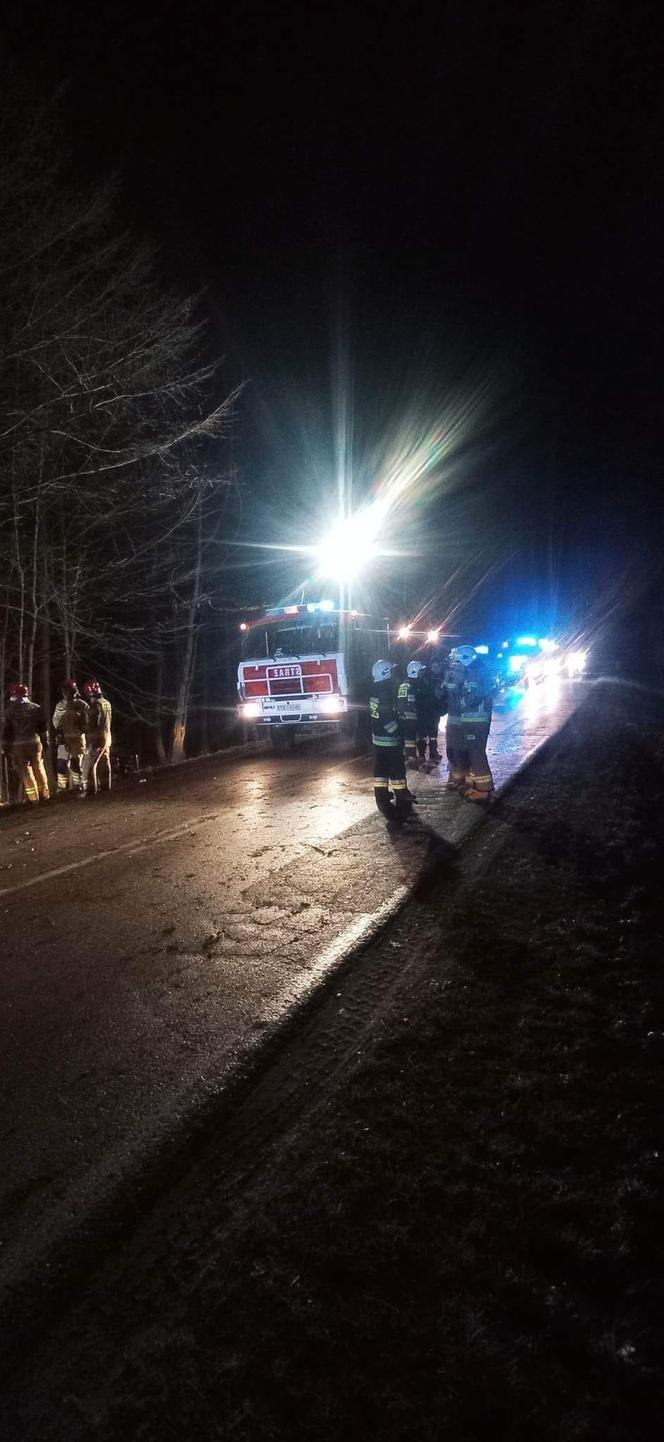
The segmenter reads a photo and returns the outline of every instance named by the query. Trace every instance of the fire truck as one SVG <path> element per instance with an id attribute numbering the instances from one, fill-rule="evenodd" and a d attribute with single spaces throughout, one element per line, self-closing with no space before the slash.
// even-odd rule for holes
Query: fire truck
<path id="1" fill-rule="evenodd" d="M 333 601 L 323 600 L 269 608 L 261 617 L 241 625 L 242 645 L 238 674 L 238 716 L 243 725 L 268 729 L 274 745 L 288 744 L 297 730 L 336 730 L 360 739 L 366 731 L 372 664 L 390 652 L 389 624 L 385 619 L 335 607 Z"/>

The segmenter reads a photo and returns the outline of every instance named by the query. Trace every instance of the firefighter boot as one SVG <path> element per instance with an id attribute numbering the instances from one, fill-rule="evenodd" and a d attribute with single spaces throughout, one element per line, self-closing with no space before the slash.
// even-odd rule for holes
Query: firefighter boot
<path id="1" fill-rule="evenodd" d="M 389 791 L 389 784 L 387 779 L 374 777 L 374 796 L 377 808 L 386 819 L 391 819 L 395 812 L 395 806 Z"/>

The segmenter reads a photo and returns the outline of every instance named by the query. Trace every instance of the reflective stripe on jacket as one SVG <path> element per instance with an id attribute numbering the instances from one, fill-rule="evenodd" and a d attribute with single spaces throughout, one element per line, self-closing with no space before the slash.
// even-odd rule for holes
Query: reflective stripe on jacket
<path id="1" fill-rule="evenodd" d="M 394 682 L 390 680 L 384 682 L 374 683 L 369 703 L 372 737 L 372 741 L 375 746 L 401 748 L 401 740 L 397 707 L 397 697 Z"/>
<path id="2" fill-rule="evenodd" d="M 80 698 L 66 698 L 57 703 L 53 715 L 53 725 L 56 731 L 61 731 L 65 738 L 75 739 L 85 734 L 88 716 L 88 705 Z"/>
<path id="3" fill-rule="evenodd" d="M 448 724 L 456 722 L 490 722 L 492 713 L 492 705 L 494 686 L 487 669 L 478 658 L 467 668 L 458 663 L 453 663 L 447 671 L 444 682 L 447 699 Z"/>
<path id="4" fill-rule="evenodd" d="M 399 685 L 397 696 L 397 710 L 398 716 L 401 721 L 410 721 L 415 722 L 417 719 L 417 700 L 415 683 L 409 679 Z"/>

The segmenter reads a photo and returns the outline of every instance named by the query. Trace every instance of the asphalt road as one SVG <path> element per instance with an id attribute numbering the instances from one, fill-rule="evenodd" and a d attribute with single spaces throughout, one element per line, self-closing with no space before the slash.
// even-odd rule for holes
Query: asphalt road
<path id="1" fill-rule="evenodd" d="M 0 1176 L 0 1285 L 18 1285 L 69 1229 L 78 1229 L 153 1149 L 177 1139 L 200 1107 L 222 1091 L 234 1069 L 336 960 L 396 908 L 423 867 L 434 834 L 454 844 L 483 819 L 478 809 L 442 791 L 443 770 L 414 778 L 418 819 L 395 837 L 374 809 L 369 756 L 350 755 L 331 742 L 277 757 L 263 752 L 186 765 L 89 803 L 72 800 L 0 817 L 0 907 L 2 946 L 0 1029 L 3 1167 Z M 561 725 L 585 693 L 585 686 L 549 685 L 508 701 L 494 718 L 490 754 L 498 786 L 504 784 L 530 753 Z"/>

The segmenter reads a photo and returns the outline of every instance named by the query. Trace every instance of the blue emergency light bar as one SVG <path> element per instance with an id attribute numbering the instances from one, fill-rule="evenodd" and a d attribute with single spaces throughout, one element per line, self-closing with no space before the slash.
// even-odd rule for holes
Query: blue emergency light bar
<path id="1" fill-rule="evenodd" d="M 481 644 L 474 647 L 477 654 L 482 655 L 489 655 L 489 649 L 488 645 Z"/>
<path id="2" fill-rule="evenodd" d="M 291 604 L 284 606 L 271 607 L 266 610 L 265 615 L 278 617 L 283 616 L 298 616 L 300 613 L 331 612 L 335 610 L 335 603 L 329 599 L 323 599 L 314 603 L 308 603 L 300 605 L 296 604 Z"/>
<path id="3" fill-rule="evenodd" d="M 516 645 L 519 646 L 535 647 L 538 643 L 536 637 L 532 635 L 525 635 L 517 638 Z"/>

